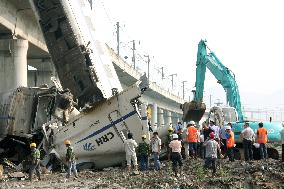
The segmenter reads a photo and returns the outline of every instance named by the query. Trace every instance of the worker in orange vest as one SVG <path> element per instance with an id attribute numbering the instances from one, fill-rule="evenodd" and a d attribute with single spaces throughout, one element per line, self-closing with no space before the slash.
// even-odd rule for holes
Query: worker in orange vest
<path id="1" fill-rule="evenodd" d="M 267 133 L 267 129 L 263 127 L 263 123 L 261 122 L 257 125 L 259 125 L 259 129 L 257 131 L 257 142 L 261 145 L 259 146 L 260 152 L 260 156 L 262 160 L 264 158 L 267 159 L 267 148 L 266 144 L 268 140 Z"/>
<path id="2" fill-rule="evenodd" d="M 196 127 L 195 128 L 195 123 L 194 121 L 190 121 L 187 128 L 187 140 L 189 148 L 189 151 L 192 157 L 193 156 L 196 160 L 197 156 L 197 147 L 198 135 L 198 131 Z"/>
<path id="3" fill-rule="evenodd" d="M 226 150 L 227 156 L 228 156 L 230 161 L 234 161 L 234 149 L 235 143 L 234 134 L 229 125 L 227 125 L 226 127 L 225 125 L 226 133 L 226 146 L 227 152 Z"/>

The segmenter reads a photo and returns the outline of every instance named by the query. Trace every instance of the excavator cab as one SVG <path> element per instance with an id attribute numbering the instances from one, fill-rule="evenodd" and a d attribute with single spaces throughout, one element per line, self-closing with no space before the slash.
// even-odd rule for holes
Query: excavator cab
<path id="1" fill-rule="evenodd" d="M 230 122 L 230 123 L 239 121 L 238 120 L 238 115 L 236 110 L 234 107 L 224 106 L 226 107 L 218 106 L 213 106 L 210 110 L 208 114 L 208 115 L 207 119 L 209 123 L 209 119 L 210 120 L 214 121 L 215 125 L 221 126 L 225 126 L 226 125 Z"/>

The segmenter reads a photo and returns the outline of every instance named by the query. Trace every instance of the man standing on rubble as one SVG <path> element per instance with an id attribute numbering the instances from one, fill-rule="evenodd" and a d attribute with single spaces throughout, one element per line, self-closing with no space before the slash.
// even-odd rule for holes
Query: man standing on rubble
<path id="1" fill-rule="evenodd" d="M 198 135 L 198 131 L 196 127 L 195 128 L 195 123 L 194 121 L 190 121 L 188 125 L 187 134 L 188 132 L 187 138 L 188 144 L 189 142 L 189 147 L 190 155 L 192 155 L 196 160 L 197 156 L 197 145 Z"/>
<path id="2" fill-rule="evenodd" d="M 149 153 L 149 144 L 146 143 L 146 135 L 142 135 L 142 141 L 143 142 L 139 143 L 137 151 L 138 152 L 138 156 L 140 160 L 140 165 L 141 171 L 145 171 L 148 170 L 148 163 L 149 159 L 148 161 Z"/>
<path id="3" fill-rule="evenodd" d="M 31 163 L 29 173 L 29 180 L 32 181 L 32 177 L 35 170 L 36 172 L 36 174 L 39 180 L 41 180 L 41 178 L 40 171 L 41 173 L 40 166 L 40 152 L 36 147 L 36 143 L 32 143 L 30 144 L 31 152 Z"/>
<path id="4" fill-rule="evenodd" d="M 126 141 L 125 139 L 124 146 L 126 154 L 126 158 L 127 162 L 128 172 L 132 171 L 131 170 L 131 160 L 132 160 L 134 167 L 134 171 L 137 171 L 138 169 L 137 158 L 135 148 L 138 146 L 136 142 L 133 138 L 133 134 L 132 133 L 128 133 L 128 138 Z"/>
<path id="5" fill-rule="evenodd" d="M 68 168 L 67 178 L 69 178 L 71 175 L 71 171 L 72 171 L 76 179 L 77 178 L 78 178 L 76 166 L 76 159 L 74 151 L 72 146 L 71 148 L 71 141 L 69 140 L 65 140 L 64 143 L 67 149 L 66 156 L 66 160 Z"/>
<path id="6" fill-rule="evenodd" d="M 232 130 L 231 129 L 230 125 L 229 124 L 223 128 L 227 129 L 226 130 L 226 151 L 227 149 L 226 153 L 229 158 L 230 161 L 234 161 L 234 155 L 235 139 L 234 134 Z"/>
<path id="7" fill-rule="evenodd" d="M 209 136 L 211 132 L 214 132 L 214 130 L 213 130 L 209 127 L 207 122 L 205 122 L 201 125 L 203 125 L 203 130 L 204 140 L 211 138 Z"/>
<path id="8" fill-rule="evenodd" d="M 210 120 L 210 129 L 212 129 L 214 131 L 215 135 L 215 139 L 218 139 L 219 140 L 220 127 L 214 124 L 216 123 L 212 120 Z"/>
<path id="9" fill-rule="evenodd" d="M 169 146 L 170 143 L 173 139 L 173 129 L 171 126 L 168 128 L 168 132 L 167 137 L 165 143 L 167 150 L 167 156 L 168 160 L 170 160 L 171 152 L 171 148 Z"/>
<path id="10" fill-rule="evenodd" d="M 221 153 L 220 147 L 217 141 L 214 140 L 215 136 L 215 133 L 213 132 L 212 131 L 209 135 L 209 139 L 206 140 L 203 145 L 204 146 L 206 150 L 206 154 L 205 159 L 204 169 L 209 168 L 211 168 L 213 170 L 212 174 L 213 176 L 216 172 L 216 162 L 218 154 L 218 151 L 222 159 L 222 157 L 223 157 Z"/>
<path id="11" fill-rule="evenodd" d="M 155 132 L 154 131 L 153 136 L 151 140 L 151 144 L 152 152 L 154 157 L 154 161 L 155 169 L 156 171 L 160 170 L 160 164 L 159 157 L 161 149 L 161 140 L 158 135 L 158 132 Z"/>
<path id="12" fill-rule="evenodd" d="M 253 160 L 253 149 L 252 149 L 255 138 L 255 136 L 254 132 L 250 127 L 248 122 L 247 121 L 244 125 L 244 129 L 242 131 L 240 135 L 240 137 L 243 141 L 244 153 L 246 162 L 247 161 L 249 161 Z"/>
<path id="13" fill-rule="evenodd" d="M 185 159 L 188 159 L 189 157 L 189 145 L 187 139 L 188 133 L 188 129 L 189 125 L 187 125 L 182 134 L 182 139 L 183 145 L 185 152 Z"/>
<path id="14" fill-rule="evenodd" d="M 259 129 L 257 131 L 257 142 L 261 145 L 259 146 L 260 154 L 261 159 L 267 159 L 267 148 L 266 144 L 268 140 L 267 131 L 267 129 L 263 127 L 263 123 L 261 122 L 257 125 L 259 125 Z"/>
<path id="15" fill-rule="evenodd" d="M 175 126 L 175 133 L 178 134 L 178 132 L 183 130 L 183 126 L 181 122 L 177 122 L 179 123 Z"/>
<path id="16" fill-rule="evenodd" d="M 220 145 L 222 153 L 224 156 L 226 153 L 227 149 L 226 145 L 227 141 L 227 135 L 226 126 L 223 126 L 220 130 L 220 131 L 219 135 L 221 140 L 219 141 L 221 141 Z M 228 125 L 229 127 L 229 124 Z"/>
<path id="17" fill-rule="evenodd" d="M 182 148 L 181 141 L 178 140 L 178 136 L 177 134 L 173 134 L 173 141 L 170 142 L 169 146 L 171 149 L 171 153 L 172 167 L 176 177 L 178 176 L 178 164 L 179 166 L 179 172 L 181 176 L 182 168 L 182 164 L 183 166 L 182 162 L 181 149 Z"/>

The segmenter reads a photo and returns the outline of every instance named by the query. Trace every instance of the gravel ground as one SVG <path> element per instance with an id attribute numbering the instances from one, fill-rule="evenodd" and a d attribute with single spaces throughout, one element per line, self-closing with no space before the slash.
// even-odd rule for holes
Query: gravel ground
<path id="1" fill-rule="evenodd" d="M 124 169 L 118 168 L 110 168 L 103 171 L 83 171 L 79 173 L 79 178 L 77 179 L 72 178 L 68 179 L 65 178 L 66 173 L 60 173 L 44 174 L 41 181 L 36 180 L 32 182 L 25 180 L 19 180 L 15 178 L 11 178 L 7 177 L 0 182 L 0 189 L 24 188 L 37 189 L 49 188 L 54 189 L 68 188 L 71 189 L 97 189 L 106 188 L 113 189 L 144 188 L 171 189 L 194 188 L 216 188 L 220 189 L 225 188 L 249 188 L 253 189 L 258 188 L 269 188 L 273 189 L 284 188 L 284 164 L 276 160 L 269 160 L 265 162 L 255 161 L 248 163 L 241 161 L 236 161 L 231 163 L 226 160 L 221 160 L 216 175 L 212 176 L 212 172 L 207 170 L 203 170 L 203 160 L 188 160 L 184 162 L 184 172 L 176 178 L 173 174 L 171 168 L 171 163 L 164 161 L 162 170 L 157 172 L 152 170 L 145 172 L 141 172 L 137 175 L 127 173 Z"/>

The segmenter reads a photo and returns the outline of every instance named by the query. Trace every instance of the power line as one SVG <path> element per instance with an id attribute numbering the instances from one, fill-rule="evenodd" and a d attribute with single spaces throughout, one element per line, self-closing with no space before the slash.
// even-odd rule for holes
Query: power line
<path id="1" fill-rule="evenodd" d="M 130 54 L 132 53 L 132 64 L 135 64 L 134 70 L 137 65 L 137 69 L 141 69 L 138 67 L 145 67 L 141 70 L 146 72 L 147 69 L 148 77 L 149 77 L 150 68 L 149 67 L 149 60 L 145 60 L 144 54 L 150 54 L 146 52 L 142 52 L 145 50 L 137 49 L 136 46 L 134 50 L 134 44 L 132 44 L 132 48 L 128 43 L 123 42 L 126 38 L 127 40 L 128 41 L 135 41 L 130 36 L 126 30 L 125 27 L 125 23 L 124 25 L 123 23 L 124 27 L 120 24 L 115 23 L 108 12 L 104 2 L 100 0 L 100 2 L 107 17 L 109 23 L 114 27 L 116 26 L 116 30 L 112 33 L 114 37 L 115 33 L 116 34 L 117 42 L 117 51 L 119 55 L 126 54 L 124 57 L 126 59 L 131 56 Z M 159 84 L 164 88 L 169 88 L 169 83 L 171 83 L 171 89 L 179 89 L 173 91 L 177 92 L 181 91 L 177 91 L 182 87 L 178 86 L 177 87 L 177 82 L 180 83 L 178 78 L 177 77 L 175 82 L 173 81 L 173 77 L 167 76 L 164 74 L 165 70 L 163 68 L 163 74 L 164 76 L 161 83 Z M 160 75 L 160 72 L 161 66 L 158 67 L 154 64 L 151 65 L 151 70 L 158 74 L 153 74 L 151 75 L 156 76 Z M 133 55 L 135 49 L 135 55 L 135 63 L 133 63 Z M 160 83 L 160 79 L 152 77 L 150 77 L 156 80 Z M 145 65 L 141 65 L 141 60 L 144 64 Z M 182 94 L 184 95 L 185 91 Z M 121 46 L 119 45 L 122 44 Z"/>
<path id="2" fill-rule="evenodd" d="M 108 13 L 103 2 L 104 1 L 100 1 L 100 3 L 101 3 L 105 13 L 110 23 L 114 25 L 113 26 L 115 25 Z"/>

